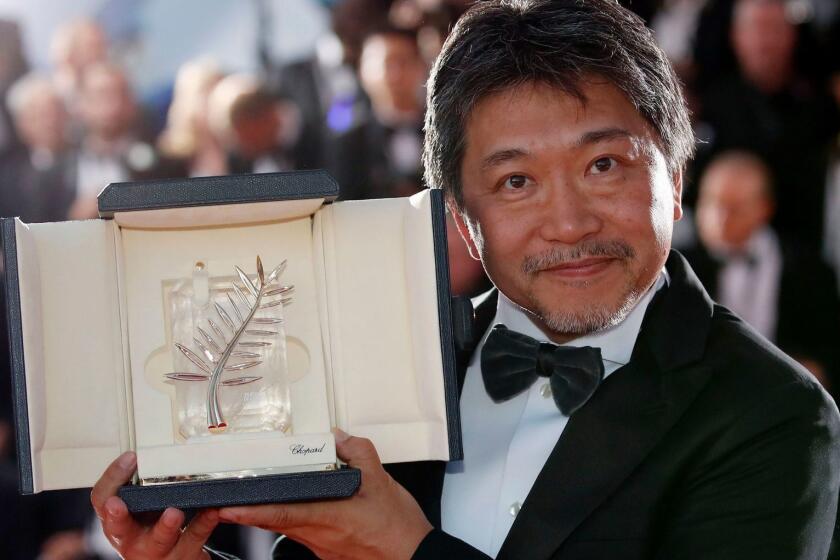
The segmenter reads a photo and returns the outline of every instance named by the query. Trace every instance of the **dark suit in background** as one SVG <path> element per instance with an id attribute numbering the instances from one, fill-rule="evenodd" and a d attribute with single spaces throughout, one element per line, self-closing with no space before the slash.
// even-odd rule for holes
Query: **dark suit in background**
<path id="1" fill-rule="evenodd" d="M 777 301 L 767 303 L 776 307 L 777 323 L 772 341 L 786 353 L 798 359 L 810 359 L 818 362 L 826 368 L 832 386 L 828 388 L 836 398 L 840 387 L 840 304 L 834 272 L 815 253 L 788 243 L 781 243 L 782 262 Z M 684 253 L 702 284 L 713 297 L 717 297 L 719 273 L 724 263 L 710 255 L 703 247 L 698 246 Z"/>
<path id="2" fill-rule="evenodd" d="M 354 71 L 342 64 L 323 64 L 315 57 L 284 66 L 276 70 L 268 77 L 269 89 L 279 95 L 292 101 L 301 113 L 301 126 L 300 135 L 290 155 L 299 169 L 330 168 L 333 138 L 357 125 L 369 111 L 369 103 L 359 84 Z"/>
<path id="3" fill-rule="evenodd" d="M 372 113 L 359 125 L 335 137 L 332 142 L 331 171 L 342 188 L 341 199 L 346 200 L 411 196 L 423 188 L 421 158 L 423 138 L 422 123 L 394 126 L 383 124 Z"/>
<path id="4" fill-rule="evenodd" d="M 60 221 L 67 218 L 67 213 L 75 198 L 77 169 L 75 157 L 69 151 L 60 155 L 48 165 L 37 167 L 33 164 L 28 150 L 22 146 L 0 158 L 0 217 L 20 217 L 25 223 L 52 221 Z"/>

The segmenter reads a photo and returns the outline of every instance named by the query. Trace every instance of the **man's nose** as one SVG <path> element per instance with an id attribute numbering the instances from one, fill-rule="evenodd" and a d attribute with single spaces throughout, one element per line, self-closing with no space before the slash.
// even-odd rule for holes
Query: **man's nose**
<path id="1" fill-rule="evenodd" d="M 539 231 L 542 238 L 547 241 L 568 244 L 574 244 L 601 230 L 603 226 L 602 220 L 597 214 L 589 197 L 573 185 L 560 185 L 548 190 L 540 215 L 541 221 Z"/>

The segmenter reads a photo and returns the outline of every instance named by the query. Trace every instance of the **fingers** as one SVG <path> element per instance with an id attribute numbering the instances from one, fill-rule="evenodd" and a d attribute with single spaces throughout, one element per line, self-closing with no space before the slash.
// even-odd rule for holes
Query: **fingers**
<path id="1" fill-rule="evenodd" d="M 92 490 L 91 495 L 91 502 L 99 517 L 103 518 L 105 514 L 104 506 L 106 501 L 111 497 L 116 495 L 119 488 L 127 482 L 131 477 L 136 467 L 136 455 L 132 452 L 125 452 L 109 465 Z"/>
<path id="2" fill-rule="evenodd" d="M 124 502 L 116 496 L 112 496 L 105 501 L 102 507 L 103 512 L 100 516 L 104 533 L 110 542 L 119 550 L 127 543 L 132 542 L 142 534 L 144 530 L 131 516 Z"/>
<path id="3" fill-rule="evenodd" d="M 200 551 L 220 521 L 219 512 L 213 509 L 200 511 L 191 521 L 186 529 L 181 534 L 175 549 L 175 558 L 186 558 Z"/>
<path id="4" fill-rule="evenodd" d="M 173 508 L 167 508 L 149 531 L 148 536 L 148 543 L 149 551 L 155 556 L 163 556 L 169 553 L 176 543 L 181 535 L 181 527 L 184 521 L 184 514 L 180 510 Z"/>
<path id="5" fill-rule="evenodd" d="M 277 532 L 282 532 L 289 528 L 314 524 L 320 521 L 320 513 L 323 509 L 323 504 L 311 503 L 313 504 L 275 504 L 224 508 L 218 511 L 223 521 L 268 529 Z"/>
<path id="6" fill-rule="evenodd" d="M 369 439 L 350 436 L 341 430 L 337 428 L 332 431 L 334 431 L 338 456 L 352 467 L 369 472 L 378 470 L 382 470 L 381 462 L 377 452 L 373 444 Z"/>

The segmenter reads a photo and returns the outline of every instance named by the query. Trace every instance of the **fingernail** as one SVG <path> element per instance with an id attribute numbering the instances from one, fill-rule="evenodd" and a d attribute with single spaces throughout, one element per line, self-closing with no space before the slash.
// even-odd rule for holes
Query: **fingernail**
<path id="1" fill-rule="evenodd" d="M 122 454 L 118 459 L 118 465 L 125 470 L 134 470 L 136 460 L 136 456 L 132 451 L 127 451 Z"/>
<path id="2" fill-rule="evenodd" d="M 181 524 L 181 517 L 177 509 L 173 508 L 168 508 L 162 513 L 163 523 L 168 527 L 173 528 Z"/>
<path id="3" fill-rule="evenodd" d="M 335 439 L 336 443 L 342 443 L 351 437 L 351 436 L 339 428 L 338 427 L 332 429 Z"/>

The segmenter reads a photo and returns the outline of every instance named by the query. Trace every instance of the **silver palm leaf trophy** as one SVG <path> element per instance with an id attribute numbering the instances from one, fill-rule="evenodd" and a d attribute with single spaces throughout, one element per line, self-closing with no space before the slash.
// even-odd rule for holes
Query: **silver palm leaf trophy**
<path id="1" fill-rule="evenodd" d="M 173 350 L 177 369 L 179 355 L 184 357 L 197 369 L 190 371 L 182 370 L 164 374 L 168 381 L 176 385 L 176 392 L 181 385 L 206 384 L 203 407 L 186 404 L 180 415 L 194 415 L 205 413 L 207 430 L 212 434 L 224 433 L 230 426 L 223 409 L 220 391 L 241 386 L 255 386 L 256 392 L 248 396 L 255 402 L 254 394 L 271 393 L 279 394 L 280 420 L 272 422 L 262 418 L 243 431 L 257 431 L 276 429 L 285 432 L 288 428 L 288 390 L 285 383 L 285 333 L 283 325 L 282 307 L 291 301 L 289 295 L 295 286 L 280 284 L 279 280 L 286 267 L 285 259 L 265 276 L 261 258 L 256 256 L 256 276 L 253 280 L 238 266 L 234 267 L 236 275 L 232 281 L 216 282 L 203 306 L 190 303 L 180 315 L 189 314 L 187 323 L 193 328 L 192 342 L 175 341 Z M 189 293 L 192 297 L 181 297 L 179 301 L 194 302 L 195 290 L 191 289 Z M 203 270 L 203 263 L 196 263 L 197 270 Z M 265 384 L 265 376 L 271 377 L 271 383 Z M 277 419 L 277 413 L 266 417 Z M 276 387 L 278 381 L 282 386 Z"/>

